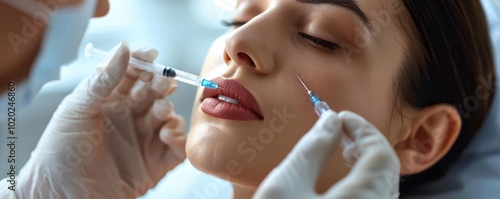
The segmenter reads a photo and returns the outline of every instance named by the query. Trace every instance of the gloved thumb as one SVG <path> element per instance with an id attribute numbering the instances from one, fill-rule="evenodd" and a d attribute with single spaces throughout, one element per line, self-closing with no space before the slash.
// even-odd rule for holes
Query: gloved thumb
<path id="1" fill-rule="evenodd" d="M 58 108 L 62 110 L 64 116 L 68 118 L 75 118 L 82 119 L 94 117 L 99 110 L 102 103 L 112 92 L 118 84 L 125 74 L 130 58 L 130 52 L 128 43 L 124 41 L 113 48 L 108 55 L 108 57 L 98 64 L 90 76 L 83 80 L 76 88 L 73 92 L 64 99 L 60 106 L 64 106 L 64 108 Z"/>
<path id="2" fill-rule="evenodd" d="M 354 113 L 345 111 L 345 112 L 338 113 L 345 131 L 353 140 L 359 152 L 359 159 L 357 159 L 351 172 L 347 176 L 328 191 L 327 198 L 399 198 L 399 176 L 400 164 L 397 156 L 391 145 L 381 132 L 377 128 L 360 116 Z"/>
<path id="3" fill-rule="evenodd" d="M 146 62 L 154 62 L 157 58 L 159 54 L 158 50 L 153 48 L 141 48 L 137 50 L 136 50 L 131 53 L 132 57 L 133 57 Z"/>
<path id="4" fill-rule="evenodd" d="M 305 176 L 301 177 L 312 186 L 314 186 L 321 171 L 324 167 L 326 163 L 340 143 L 343 133 L 341 121 L 336 112 L 330 110 L 322 115 L 310 131 L 304 135 L 294 148 L 287 158 L 295 159 L 296 167 L 301 163 L 304 167 L 302 172 Z M 302 161 L 302 163 L 298 162 Z"/>
<path id="5" fill-rule="evenodd" d="M 282 163 L 271 172 L 261 184 L 254 198 L 309 198 L 313 195 L 317 195 L 314 191 L 314 186 L 322 169 L 333 152 L 340 144 L 340 140 L 343 134 L 341 121 L 337 114 L 332 111 L 328 111 L 322 116 L 310 131 L 303 136 Z M 293 195 L 293 193 L 301 193 L 301 196 Z M 291 195 L 284 194 L 289 192 Z"/>

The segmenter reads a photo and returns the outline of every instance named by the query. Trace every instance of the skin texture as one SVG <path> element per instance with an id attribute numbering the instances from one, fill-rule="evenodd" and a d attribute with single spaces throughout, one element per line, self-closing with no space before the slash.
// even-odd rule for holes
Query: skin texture
<path id="1" fill-rule="evenodd" d="M 306 4 L 291 0 L 239 0 L 234 22 L 246 22 L 215 41 L 207 56 L 201 75 L 209 78 L 219 76 L 238 80 L 254 95 L 264 116 L 264 121 L 235 121 L 216 118 L 203 113 L 200 107 L 202 90 L 198 90 L 194 107 L 191 126 L 187 141 L 186 152 L 191 163 L 200 170 L 232 182 L 234 190 L 233 198 L 250 198 L 255 190 L 270 171 L 283 160 L 297 142 L 313 125 L 317 118 L 306 92 L 296 77 L 298 73 L 309 88 L 325 101 L 336 111 L 349 110 L 362 116 L 380 130 L 393 146 L 401 161 L 401 175 L 407 175 L 422 172 L 434 164 L 446 154 L 457 137 L 461 126 L 460 116 L 452 105 L 440 104 L 417 110 L 411 107 L 404 107 L 402 112 L 394 111 L 395 78 L 402 67 L 406 55 L 409 37 L 400 30 L 399 18 L 407 17 L 404 7 L 399 0 L 359 0 L 358 4 L 374 24 L 372 33 L 353 12 L 339 6 Z M 325 191 L 348 173 L 350 169 L 344 163 L 341 149 L 336 149 L 321 174 L 315 189 L 320 193 Z M 299 31 L 339 45 L 339 49 L 330 51 L 300 36 Z M 392 20 L 379 20 L 380 13 L 386 13 Z"/>
<path id="2" fill-rule="evenodd" d="M 17 51 L 12 47 L 8 37 L 0 37 L 0 60 L 2 60 L 2 64 L 0 68 L 0 78 L 5 85 L 9 81 L 20 82 L 28 77 L 32 64 L 38 53 L 45 29 L 46 24 L 41 24 L 39 21 L 40 25 L 36 27 L 36 32 L 31 34 L 27 42 L 20 45 Z M 20 11 L 0 1 L 0 17 L 8 20 L 2 20 L 1 24 L 0 35 L 7 35 L 10 33 L 15 33 L 18 35 L 22 35 L 23 27 L 25 23 L 22 20 L 23 18 L 34 23 L 35 19 L 30 15 Z M 109 4 L 108 0 L 98 0 L 94 17 L 101 17 L 107 14 L 109 10 Z M 57 1 L 59 6 L 75 6 L 81 4 L 84 0 L 69 0 L 65 1 Z M 39 3 L 49 6 L 52 1 L 48 0 L 38 0 Z M 7 87 L 0 87 L 0 93 L 5 92 Z"/>

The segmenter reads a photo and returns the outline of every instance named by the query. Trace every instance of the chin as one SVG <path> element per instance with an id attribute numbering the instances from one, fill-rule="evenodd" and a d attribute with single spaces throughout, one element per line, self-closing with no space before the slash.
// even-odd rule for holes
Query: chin
<path id="1" fill-rule="evenodd" d="M 266 156 L 262 154 L 256 149 L 242 147 L 247 141 L 247 136 L 252 130 L 244 125 L 241 127 L 233 127 L 229 125 L 216 122 L 207 122 L 198 122 L 191 126 L 186 145 L 186 151 L 188 159 L 194 167 L 203 172 L 217 177 L 233 183 L 252 188 L 256 188 L 273 168 L 280 162 L 278 161 L 272 161 L 272 163 L 264 163 Z"/>

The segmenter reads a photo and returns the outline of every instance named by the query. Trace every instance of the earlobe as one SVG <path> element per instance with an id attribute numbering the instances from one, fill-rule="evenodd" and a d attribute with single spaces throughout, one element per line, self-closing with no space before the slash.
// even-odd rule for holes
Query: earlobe
<path id="1" fill-rule="evenodd" d="M 420 173 L 431 167 L 446 155 L 453 145 L 458 137 L 461 127 L 461 120 L 459 112 L 453 106 L 446 104 L 438 104 L 426 108 L 418 112 L 408 128 L 406 132 L 407 136 L 397 141 L 394 148 L 400 159 L 401 163 L 401 175 L 408 175 Z"/>

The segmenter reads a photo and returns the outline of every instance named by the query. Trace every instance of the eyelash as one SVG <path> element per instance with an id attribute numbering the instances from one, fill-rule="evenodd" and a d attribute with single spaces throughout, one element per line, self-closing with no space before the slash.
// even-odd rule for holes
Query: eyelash
<path id="1" fill-rule="evenodd" d="M 299 32 L 298 35 L 307 40 L 308 40 L 313 43 L 317 46 L 323 48 L 327 50 L 333 51 L 339 48 L 339 47 L 337 44 L 318 38 L 307 34 L 302 32 Z M 236 28 L 244 25 L 248 22 L 232 21 L 222 21 L 223 25 L 227 27 L 231 27 Z"/>
<path id="2" fill-rule="evenodd" d="M 227 27 L 239 27 L 244 25 L 248 22 L 234 21 L 222 21 L 222 24 Z"/>
<path id="3" fill-rule="evenodd" d="M 332 51 L 338 49 L 339 47 L 338 45 L 328 41 L 312 36 L 302 32 L 299 32 L 298 35 L 308 40 L 316 45 L 325 49 L 328 50 Z"/>

